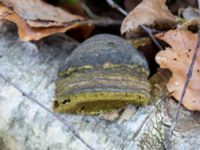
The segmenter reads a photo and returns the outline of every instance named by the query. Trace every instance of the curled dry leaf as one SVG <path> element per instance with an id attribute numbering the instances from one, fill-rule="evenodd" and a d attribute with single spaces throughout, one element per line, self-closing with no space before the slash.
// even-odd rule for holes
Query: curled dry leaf
<path id="1" fill-rule="evenodd" d="M 0 4 L 0 19 L 7 20 L 13 22 L 17 25 L 18 29 L 18 33 L 21 40 L 26 41 L 34 40 L 38 40 L 44 37 L 48 36 L 52 34 L 58 33 L 62 33 L 68 30 L 78 27 L 80 25 L 77 23 L 75 23 L 67 27 L 54 27 L 42 28 L 38 28 L 30 27 L 24 20 L 11 10 L 4 6 L 5 5 Z"/>
<path id="2" fill-rule="evenodd" d="M 157 63 L 159 64 L 161 68 L 167 68 L 172 71 L 172 76 L 167 86 L 168 91 L 178 100 L 180 99 L 186 78 L 189 67 L 193 56 L 197 41 L 198 35 L 188 31 L 184 30 L 171 30 L 164 34 L 165 35 L 161 34 L 157 35 L 158 38 L 168 43 L 171 47 L 167 47 L 164 51 L 161 51 L 157 54 L 156 59 Z M 193 73 L 193 75 L 188 86 L 185 97 L 184 96 L 183 104 L 187 109 L 192 110 L 200 111 L 200 55 L 198 55 L 194 68 Z"/>
<path id="3" fill-rule="evenodd" d="M 65 11 L 60 8 L 46 3 L 41 0 L 0 0 L 3 4 L 9 8 L 12 8 L 14 11 L 16 13 L 22 18 L 26 20 L 30 27 L 42 27 L 57 26 L 61 26 L 66 23 L 79 20 L 83 19 L 80 16 L 71 14 Z"/>
<path id="4" fill-rule="evenodd" d="M 174 25 L 176 22 L 176 18 L 169 10 L 165 4 L 166 0 L 144 0 L 130 12 L 124 20 L 121 27 L 121 32 L 122 34 L 126 33 L 127 36 L 130 37 L 140 30 L 139 25 L 155 26 L 159 26 L 163 28 L 165 28 L 168 26 Z"/>
<path id="5" fill-rule="evenodd" d="M 0 19 L 2 19 L 10 21 L 16 23 L 17 27 L 18 27 L 18 31 L 20 38 L 24 41 L 34 40 L 38 40 L 44 37 L 57 33 L 62 33 L 75 28 L 86 29 L 85 32 L 82 32 L 82 36 L 84 37 L 88 36 L 91 32 L 93 28 L 91 25 L 86 24 L 82 25 L 80 21 L 84 20 L 84 18 L 80 16 L 72 14 L 58 7 L 56 7 L 40 0 L 23 0 L 19 1 L 11 0 L 0 0 L 3 4 L 0 5 Z"/>

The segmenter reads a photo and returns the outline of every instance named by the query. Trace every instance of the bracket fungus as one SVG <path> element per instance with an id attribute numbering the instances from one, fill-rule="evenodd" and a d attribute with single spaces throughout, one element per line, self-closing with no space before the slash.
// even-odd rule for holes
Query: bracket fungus
<path id="1" fill-rule="evenodd" d="M 123 39 L 119 37 L 113 35 L 105 34 L 100 34 L 102 35 L 97 35 L 87 40 L 77 47 L 67 59 L 66 65 L 62 68 L 59 74 L 60 78 L 56 81 L 56 99 L 54 106 L 55 111 L 60 112 L 64 112 L 82 114 L 96 114 L 104 112 L 109 112 L 114 109 L 118 109 L 125 106 L 129 104 L 144 105 L 149 103 L 150 96 L 151 86 L 148 80 L 149 72 L 148 64 L 142 54 L 130 45 Z"/>

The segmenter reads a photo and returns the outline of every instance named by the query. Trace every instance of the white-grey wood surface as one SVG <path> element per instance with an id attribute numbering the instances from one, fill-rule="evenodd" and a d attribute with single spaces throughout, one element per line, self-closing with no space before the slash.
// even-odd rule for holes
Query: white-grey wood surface
<path id="1" fill-rule="evenodd" d="M 1 23 L 0 28 L 0 73 L 22 90 L 40 102 L 51 110 L 53 104 L 55 93 L 55 86 L 54 82 L 57 77 L 58 67 L 63 64 L 64 60 L 78 43 L 64 35 L 55 35 L 37 42 L 23 42 L 18 38 L 15 26 L 7 23 Z M 166 131 L 170 123 L 170 117 L 174 112 L 176 104 L 172 100 L 168 101 L 163 99 L 158 101 L 156 106 L 147 106 L 139 108 L 134 114 L 134 108 L 130 107 L 118 118 L 113 121 L 108 121 L 98 116 L 79 116 L 66 114 L 62 115 L 71 126 L 77 131 L 87 144 L 98 150 L 115 150 L 162 149 L 166 146 L 165 139 Z M 39 106 L 32 102 L 18 90 L 0 77 L 0 150 L 84 150 L 88 149 L 74 134 L 59 121 Z M 185 149 L 189 149 L 196 150 L 200 149 L 200 118 L 199 113 L 192 113 L 182 109 L 179 123 L 174 138 L 174 149 L 180 150 Z"/>

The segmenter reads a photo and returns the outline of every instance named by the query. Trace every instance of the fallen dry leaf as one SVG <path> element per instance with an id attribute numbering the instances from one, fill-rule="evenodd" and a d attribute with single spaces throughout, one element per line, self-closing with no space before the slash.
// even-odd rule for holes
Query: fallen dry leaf
<path id="1" fill-rule="evenodd" d="M 157 63 L 159 64 L 161 68 L 167 68 L 172 71 L 172 76 L 167 86 L 168 91 L 178 100 L 180 99 L 186 78 L 189 67 L 196 45 L 197 41 L 197 37 L 198 35 L 188 31 L 184 30 L 180 30 L 176 29 L 178 30 L 171 30 L 164 34 L 160 34 L 156 37 L 164 41 L 170 45 L 172 47 L 168 47 L 163 51 L 161 51 L 157 54 L 156 59 Z M 185 97 L 184 96 L 183 104 L 187 109 L 192 110 L 200 111 L 200 55 L 198 55 L 194 68 L 193 73 L 193 75 L 188 86 Z"/>
<path id="2" fill-rule="evenodd" d="M 22 18 L 26 20 L 30 27 L 44 27 L 57 26 L 61 26 L 66 23 L 75 21 L 83 19 L 83 18 L 77 15 L 74 15 L 67 12 L 58 7 L 56 7 L 47 3 L 46 3 L 41 0 L 0 0 L 3 4 L 9 8 L 12 8 L 16 14 L 17 14 Z"/>
<path id="3" fill-rule="evenodd" d="M 165 4 L 166 0 L 144 0 L 130 12 L 124 20 L 121 27 L 121 32 L 122 34 L 126 33 L 127 37 L 130 37 L 139 31 L 140 31 L 139 25 L 156 26 L 158 26 L 166 28 L 166 26 L 170 26 L 175 24 L 176 22 L 176 18 L 169 10 Z"/>
<path id="4" fill-rule="evenodd" d="M 69 36 L 70 36 L 79 41 L 83 41 L 89 37 L 92 33 L 95 27 L 93 24 L 92 24 L 86 23 L 88 24 L 84 24 L 77 28 L 75 28 L 67 32 Z M 66 10 L 71 13 L 74 14 L 78 15 L 84 18 L 88 18 L 88 17 L 83 8 L 81 5 L 81 2 L 75 3 L 73 4 L 67 3 L 63 1 L 64 2 L 62 2 L 58 5 L 65 10 Z"/>
<path id="5" fill-rule="evenodd" d="M 19 16 L 11 10 L 4 6 L 5 5 L 0 4 L 0 19 L 7 20 L 13 22 L 17 25 L 18 29 L 18 33 L 21 40 L 26 41 L 34 40 L 38 40 L 44 37 L 57 33 L 62 33 L 67 31 L 68 30 L 79 27 L 81 25 L 77 23 L 75 23 L 66 27 L 55 27 L 41 28 L 37 28 L 31 27 Z"/>

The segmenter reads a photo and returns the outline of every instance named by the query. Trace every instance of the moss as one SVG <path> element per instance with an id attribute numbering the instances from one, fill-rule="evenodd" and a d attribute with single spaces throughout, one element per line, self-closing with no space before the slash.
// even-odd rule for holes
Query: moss
<path id="1" fill-rule="evenodd" d="M 158 101 L 156 100 L 158 100 L 163 96 L 167 97 L 166 93 L 168 93 L 167 90 L 167 86 L 166 86 L 168 82 L 172 75 L 172 73 L 167 69 L 159 69 L 158 68 L 157 73 L 156 73 L 152 76 L 151 77 L 149 80 L 150 83 L 152 87 L 151 94 L 151 103 L 154 103 Z"/>
<path id="2" fill-rule="evenodd" d="M 184 18 L 178 17 L 177 18 L 177 24 L 181 25 L 187 22 L 186 21 Z"/>
<path id="3" fill-rule="evenodd" d="M 151 42 L 150 38 L 144 37 L 140 38 L 134 39 L 129 39 L 128 42 L 136 48 L 140 48 L 138 47 L 143 46 L 151 43 Z"/>

